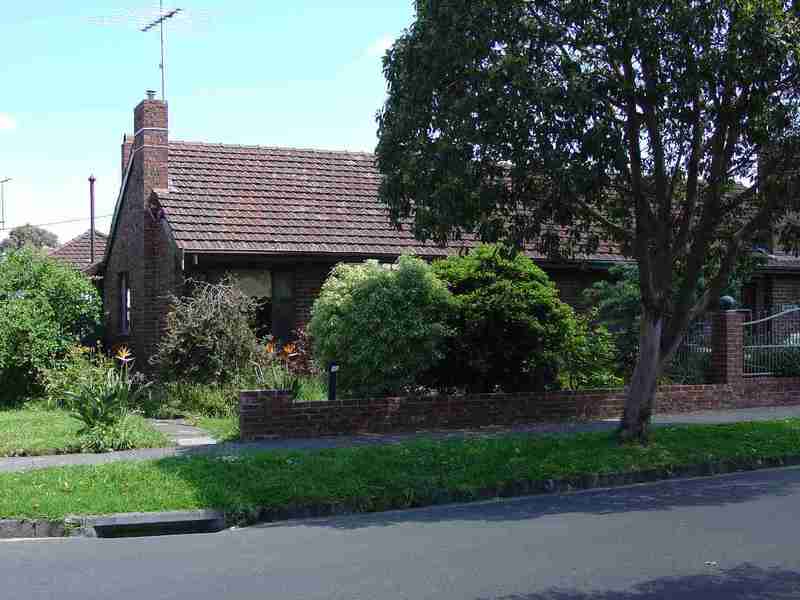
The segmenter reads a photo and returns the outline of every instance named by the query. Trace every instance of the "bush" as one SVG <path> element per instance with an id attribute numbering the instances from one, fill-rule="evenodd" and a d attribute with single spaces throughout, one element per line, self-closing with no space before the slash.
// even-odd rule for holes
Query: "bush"
<path id="1" fill-rule="evenodd" d="M 239 391 L 242 387 L 236 381 L 223 384 L 209 384 L 184 381 L 174 381 L 163 383 L 153 388 L 143 406 L 144 413 L 148 416 L 163 418 L 171 418 L 191 416 L 226 417 L 238 415 Z"/>
<path id="2" fill-rule="evenodd" d="M 355 265 L 339 264 L 323 286 L 320 295 L 314 304 L 309 328 L 317 360 L 324 366 L 332 362 L 339 363 L 338 383 L 344 393 L 354 395 L 381 395 L 398 393 L 416 384 L 421 374 L 442 359 L 445 339 L 448 333 L 446 321 L 452 308 L 452 299 L 445 286 L 435 276 L 430 266 L 418 258 L 403 256 L 391 267 L 379 265 L 376 260 Z"/>
<path id="3" fill-rule="evenodd" d="M 446 361 L 430 373 L 431 382 L 437 387 L 465 388 L 472 392 L 541 390 L 557 384 L 557 374 L 561 359 L 575 334 L 576 324 L 573 310 L 559 299 L 557 290 L 546 274 L 528 258 L 520 254 L 512 258 L 507 257 L 500 247 L 483 245 L 462 257 L 451 257 L 434 263 L 433 271 L 446 283 L 454 298 L 456 309 L 450 324 L 456 332 L 448 341 Z"/>
<path id="4" fill-rule="evenodd" d="M 64 407 L 69 397 L 69 393 L 77 392 L 79 386 L 87 382 L 91 382 L 96 385 L 101 384 L 105 378 L 107 371 L 115 366 L 114 360 L 102 352 L 100 346 L 92 347 L 73 345 L 67 349 L 65 355 L 48 366 L 43 370 L 41 378 L 45 405 L 51 409 Z"/>
<path id="5" fill-rule="evenodd" d="M 163 443 L 157 443 L 157 436 L 145 426 L 140 417 L 125 415 L 116 422 L 108 424 L 98 424 L 85 430 L 80 434 L 79 441 L 83 452 L 101 453 L 115 451 L 129 450 L 137 448 L 163 445 Z"/>
<path id="6" fill-rule="evenodd" d="M 572 390 L 581 390 L 623 387 L 624 381 L 617 373 L 617 351 L 612 334 L 602 324 L 596 323 L 597 311 L 595 310 L 586 315 L 577 315 L 559 367 L 559 379 L 560 387 Z"/>
<path id="7" fill-rule="evenodd" d="M 142 382 L 139 377 L 130 375 L 130 368 L 133 360 L 126 348 L 122 348 L 116 356 L 122 364 L 120 368 L 113 366 L 106 370 L 105 377 L 101 379 L 89 378 L 79 381 L 75 390 L 66 392 L 68 400 L 67 405 L 74 417 L 82 421 L 85 426 L 81 433 L 100 427 L 109 428 L 118 424 L 137 403 L 138 399 L 142 396 L 149 384 Z"/>
<path id="8" fill-rule="evenodd" d="M 219 283 L 192 282 L 193 290 L 190 295 L 182 298 L 171 297 L 172 307 L 167 316 L 166 328 L 156 353 L 151 359 L 152 364 L 157 366 L 163 378 L 170 381 L 186 380 L 198 383 L 214 383 L 225 384 L 235 380 L 245 370 L 250 370 L 257 350 L 258 342 L 254 331 L 256 303 L 235 286 L 229 278 Z"/>
<path id="9" fill-rule="evenodd" d="M 88 278 L 66 265 L 30 248 L 23 248 L 0 259 L 0 405 L 14 403 L 42 391 L 42 376 L 46 368 L 64 357 L 69 349 L 78 342 L 97 338 L 100 326 L 101 302 L 98 293 Z"/>

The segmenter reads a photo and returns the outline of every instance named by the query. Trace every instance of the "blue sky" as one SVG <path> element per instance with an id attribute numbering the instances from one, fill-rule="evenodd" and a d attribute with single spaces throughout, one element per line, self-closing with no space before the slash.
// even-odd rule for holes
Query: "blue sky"
<path id="1" fill-rule="evenodd" d="M 166 0 L 165 7 L 184 7 L 187 16 L 169 26 L 167 40 L 167 89 L 170 112 L 170 138 L 183 140 L 373 151 L 376 140 L 375 114 L 386 96 L 380 58 L 390 43 L 413 19 L 413 0 L 292 0 Z M 88 175 L 96 175 L 97 215 L 111 214 L 120 179 L 120 144 L 123 133 L 132 131 L 132 111 L 147 89 L 160 89 L 158 32 L 139 33 L 136 21 L 159 9 L 153 0 L 80 1 L 4 2 L 0 23 L 1 84 L 0 105 L 0 178 L 13 177 L 6 187 L 6 227 L 79 219 L 84 221 L 47 227 L 65 241 L 88 229 Z M 100 219 L 98 229 L 107 230 L 110 219 Z"/>

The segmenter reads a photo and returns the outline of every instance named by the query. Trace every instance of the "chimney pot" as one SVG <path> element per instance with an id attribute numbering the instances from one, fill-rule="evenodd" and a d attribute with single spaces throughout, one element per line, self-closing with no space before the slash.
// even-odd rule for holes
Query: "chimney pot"
<path id="1" fill-rule="evenodd" d="M 146 90 L 147 99 L 149 100 L 153 100 L 155 99 L 156 91 L 154 90 Z"/>

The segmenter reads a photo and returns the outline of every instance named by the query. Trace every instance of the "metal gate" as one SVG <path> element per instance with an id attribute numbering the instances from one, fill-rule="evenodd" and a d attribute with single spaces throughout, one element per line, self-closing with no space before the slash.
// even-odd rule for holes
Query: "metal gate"
<path id="1" fill-rule="evenodd" d="M 784 310 L 769 309 L 752 314 L 751 320 L 744 323 L 743 342 L 743 374 L 747 376 L 786 376 L 800 374 L 800 307 L 795 307 Z"/>

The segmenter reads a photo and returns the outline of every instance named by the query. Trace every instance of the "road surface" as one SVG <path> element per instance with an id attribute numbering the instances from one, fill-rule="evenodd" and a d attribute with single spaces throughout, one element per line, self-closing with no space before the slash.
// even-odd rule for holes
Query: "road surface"
<path id="1" fill-rule="evenodd" d="M 78 600 L 237 599 L 352 599 L 655 600 L 739 600 L 800 598 L 800 469 L 782 469 L 710 478 L 642 485 L 621 489 L 318 520 L 227 531 L 216 534 L 109 540 L 74 539 L 0 542 L 0 598 L 12 600 L 38 599 Z"/>

